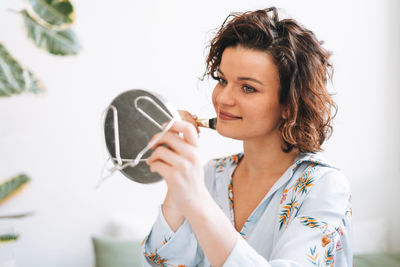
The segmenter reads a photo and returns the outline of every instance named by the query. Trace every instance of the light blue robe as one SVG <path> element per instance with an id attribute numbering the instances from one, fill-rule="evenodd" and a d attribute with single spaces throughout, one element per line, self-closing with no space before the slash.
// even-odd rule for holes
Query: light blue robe
<path id="1" fill-rule="evenodd" d="M 304 153 L 298 155 L 295 161 L 277 181 L 252 213 L 244 225 L 238 236 L 235 246 L 223 266 L 271 266 L 275 267 L 316 266 L 324 266 L 351 267 L 353 260 L 352 250 L 351 205 L 351 196 L 349 183 L 346 177 L 336 168 L 327 163 L 319 154 Z M 172 231 L 164 219 L 160 206 L 158 216 L 150 233 L 143 242 L 143 266 L 211 266 L 204 254 L 188 221 L 184 222 L 176 232 Z M 234 225 L 232 182 L 232 174 L 243 154 L 239 154 L 209 161 L 205 166 L 205 184 L 213 198 Z"/>

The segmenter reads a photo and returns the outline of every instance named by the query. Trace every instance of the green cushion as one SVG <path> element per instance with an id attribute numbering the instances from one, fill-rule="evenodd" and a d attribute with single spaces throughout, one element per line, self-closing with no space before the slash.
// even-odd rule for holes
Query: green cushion
<path id="1" fill-rule="evenodd" d="M 400 265 L 400 253 L 375 253 L 373 254 L 359 254 L 354 256 L 354 267 L 399 267 Z"/>
<path id="2" fill-rule="evenodd" d="M 92 237 L 92 241 L 94 249 L 95 255 L 95 267 L 141 267 L 141 241 L 122 240 L 118 240 L 107 238 Z"/>

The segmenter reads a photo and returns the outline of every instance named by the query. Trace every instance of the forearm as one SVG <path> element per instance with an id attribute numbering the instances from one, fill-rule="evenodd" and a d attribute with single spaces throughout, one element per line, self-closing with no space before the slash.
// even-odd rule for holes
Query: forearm
<path id="1" fill-rule="evenodd" d="M 169 195 L 168 192 L 162 206 L 162 212 L 165 219 L 165 220 L 171 229 L 172 231 L 176 232 L 178 228 L 182 225 L 185 219 L 182 213 L 178 212 L 176 208 L 174 208 Z"/>
<path id="2" fill-rule="evenodd" d="M 237 232 L 227 217 L 207 192 L 202 200 L 202 202 L 185 213 L 186 218 L 189 222 L 207 258 L 210 262 L 212 266 L 222 266 L 232 251 L 235 245 L 237 237 Z"/>

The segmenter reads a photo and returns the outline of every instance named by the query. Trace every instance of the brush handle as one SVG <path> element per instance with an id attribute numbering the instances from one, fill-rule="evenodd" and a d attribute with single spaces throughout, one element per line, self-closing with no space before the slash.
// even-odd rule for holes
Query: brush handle
<path id="1" fill-rule="evenodd" d="M 209 119 L 197 119 L 196 121 L 198 126 L 201 127 L 213 129 L 215 130 L 216 129 L 217 119 L 218 118 L 213 118 Z"/>

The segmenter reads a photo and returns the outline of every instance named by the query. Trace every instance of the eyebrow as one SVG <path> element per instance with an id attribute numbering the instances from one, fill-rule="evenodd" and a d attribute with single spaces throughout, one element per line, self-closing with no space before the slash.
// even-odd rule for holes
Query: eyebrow
<path id="1" fill-rule="evenodd" d="M 258 83 L 262 85 L 265 85 L 262 82 L 254 78 L 248 77 L 239 77 L 238 80 L 251 81 Z M 223 72 L 218 68 L 217 71 L 218 72 L 225 76 Z"/>

